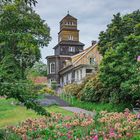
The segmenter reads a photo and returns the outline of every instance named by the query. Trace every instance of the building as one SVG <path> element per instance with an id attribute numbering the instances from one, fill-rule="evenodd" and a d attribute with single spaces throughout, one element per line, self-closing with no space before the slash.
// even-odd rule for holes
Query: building
<path id="1" fill-rule="evenodd" d="M 99 65 L 102 58 L 102 57 L 99 53 L 98 48 L 97 50 L 98 46 L 95 42 L 92 42 L 92 45 L 80 53 L 71 57 L 70 59 L 65 61 L 65 66 L 59 71 L 60 79 L 60 84 L 63 88 L 63 86 L 74 82 L 77 83 L 81 83 L 86 76 L 90 74 L 96 73 L 97 69 L 98 69 L 98 65 Z"/>
<path id="2" fill-rule="evenodd" d="M 60 32 L 58 34 L 58 43 L 53 49 L 55 54 L 52 56 L 47 56 L 48 72 L 48 82 L 51 83 L 52 81 L 56 81 L 59 85 L 60 83 L 60 78 L 59 71 L 64 67 L 66 60 L 70 60 L 71 58 L 71 56 L 75 55 L 83 51 L 84 44 L 79 41 L 79 30 L 77 28 L 77 20 L 76 18 L 72 16 L 68 13 L 60 22 Z"/>

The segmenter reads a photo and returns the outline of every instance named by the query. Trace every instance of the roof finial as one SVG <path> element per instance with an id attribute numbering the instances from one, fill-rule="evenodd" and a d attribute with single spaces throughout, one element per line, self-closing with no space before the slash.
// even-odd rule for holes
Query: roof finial
<path id="1" fill-rule="evenodd" d="M 69 16 L 69 9 L 67 12 Z"/>

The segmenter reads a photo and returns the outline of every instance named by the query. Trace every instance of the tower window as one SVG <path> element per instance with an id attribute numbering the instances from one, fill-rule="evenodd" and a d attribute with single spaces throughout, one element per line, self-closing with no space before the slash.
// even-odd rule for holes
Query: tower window
<path id="1" fill-rule="evenodd" d="M 68 38 L 68 40 L 73 40 L 74 39 L 72 35 L 69 35 Z"/>
<path id="2" fill-rule="evenodd" d="M 69 52 L 75 52 L 75 47 L 69 47 Z"/>
<path id="3" fill-rule="evenodd" d="M 55 62 L 51 62 L 53 63 L 50 63 L 50 74 L 56 73 L 55 72 Z"/>

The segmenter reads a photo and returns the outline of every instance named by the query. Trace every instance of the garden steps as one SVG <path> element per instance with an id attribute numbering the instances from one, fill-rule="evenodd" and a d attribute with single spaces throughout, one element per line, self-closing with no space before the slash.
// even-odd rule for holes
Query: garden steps
<path id="1" fill-rule="evenodd" d="M 70 111 L 74 113 L 83 113 L 87 115 L 95 116 L 97 114 L 94 112 L 90 111 L 76 107 L 60 107 L 60 108 Z"/>

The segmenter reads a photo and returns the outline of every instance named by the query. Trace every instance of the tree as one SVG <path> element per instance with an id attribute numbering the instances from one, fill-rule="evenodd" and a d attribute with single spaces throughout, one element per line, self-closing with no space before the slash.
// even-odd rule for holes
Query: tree
<path id="1" fill-rule="evenodd" d="M 45 21 L 40 18 L 40 16 L 35 13 L 31 7 L 27 6 L 24 2 L 20 1 L 19 2 L 15 1 L 14 2 L 10 4 L 6 4 L 2 6 L 2 11 L 3 11 L 0 18 L 0 43 L 1 43 L 0 47 L 1 51 L 0 56 L 0 61 L 2 60 L 5 55 L 9 52 L 13 54 L 15 58 L 18 62 L 19 63 L 22 70 L 22 77 L 25 78 L 24 73 L 26 68 L 31 68 L 35 62 L 39 60 L 41 56 L 40 53 L 40 47 L 45 46 L 47 46 L 49 41 L 50 41 L 50 35 L 49 37 L 50 30 Z"/>
<path id="2" fill-rule="evenodd" d="M 103 60 L 100 67 L 100 79 L 104 86 L 108 89 L 110 88 L 110 96 L 112 101 L 117 103 L 120 102 L 133 102 L 140 97 L 140 75 L 139 71 L 140 65 L 139 67 L 139 62 L 137 62 L 137 56 L 139 56 L 140 54 L 140 33 L 137 37 L 134 33 L 133 35 L 129 35 L 129 36 L 125 38 L 124 43 L 121 43 L 117 45 L 115 49 L 111 49 L 105 53 Z"/>
<path id="3" fill-rule="evenodd" d="M 33 66 L 35 62 L 39 60 L 41 56 L 40 52 L 40 48 L 43 46 L 47 46 L 50 40 L 50 30 L 45 21 L 41 19 L 39 15 L 37 15 L 31 6 L 28 6 L 28 2 L 30 1 L 16 0 L 7 1 L 3 1 L 0 5 L 0 40 L 0 94 L 1 96 L 5 96 L 8 98 L 13 98 L 17 99 L 22 103 L 28 108 L 34 109 L 36 111 L 40 114 L 47 115 L 48 113 L 39 105 L 35 102 L 36 96 L 32 93 L 34 93 L 32 85 L 27 80 L 25 74 L 26 69 L 31 67 Z"/>
<path id="4" fill-rule="evenodd" d="M 111 49 L 115 49 L 118 43 L 123 43 L 125 39 L 128 35 L 133 34 L 135 32 L 135 28 L 140 22 L 140 11 L 138 10 L 130 14 L 127 14 L 123 16 L 120 15 L 120 13 L 116 14 L 112 20 L 112 21 L 108 26 L 107 24 L 107 28 L 105 32 L 103 31 L 100 33 L 99 38 L 99 50 L 102 55 L 105 55 L 106 51 L 110 50 Z"/>
<path id="5" fill-rule="evenodd" d="M 35 96 L 33 89 L 33 85 L 29 82 L 26 80 L 21 80 L 20 69 L 18 66 L 16 61 L 13 56 L 13 55 L 8 54 L 10 55 L 5 56 L 3 60 L 0 64 L 0 95 L 2 96 L 6 96 L 8 98 L 14 98 L 21 102 L 22 103 L 29 109 L 33 109 L 40 114 L 45 115 L 49 115 L 42 107 L 35 102 L 37 96 Z"/>
<path id="6" fill-rule="evenodd" d="M 37 2 L 37 0 L 23 0 L 25 3 L 31 5 L 29 6 L 34 5 L 35 6 Z M 4 2 L 8 3 L 6 2 L 12 2 L 12 0 L 2 0 L 3 4 Z"/>
<path id="7" fill-rule="evenodd" d="M 31 69 L 29 69 L 27 73 L 29 77 L 32 76 L 30 77 L 34 76 L 32 77 L 37 76 L 47 76 L 47 65 L 45 64 L 41 61 L 37 62 L 35 62 L 35 63 Z"/>

